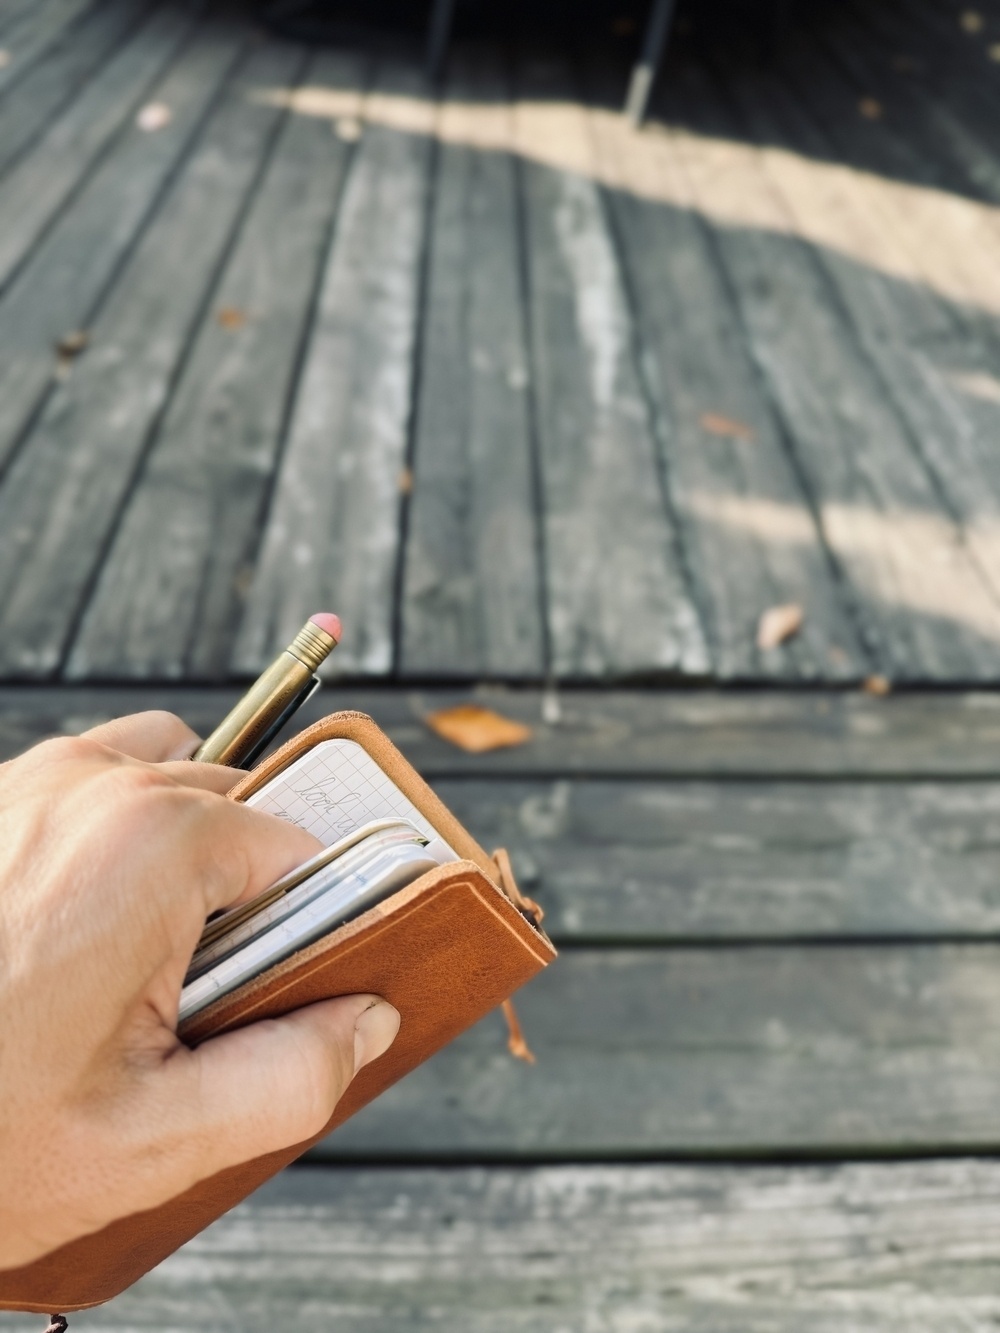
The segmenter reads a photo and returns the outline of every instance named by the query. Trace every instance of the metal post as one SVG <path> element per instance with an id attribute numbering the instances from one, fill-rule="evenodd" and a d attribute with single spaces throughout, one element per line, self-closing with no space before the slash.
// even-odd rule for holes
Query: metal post
<path id="1" fill-rule="evenodd" d="M 433 0 L 427 40 L 426 63 L 428 77 L 432 82 L 437 80 L 441 74 L 447 49 L 454 14 L 455 0 Z"/>
<path id="2" fill-rule="evenodd" d="M 654 0 L 644 39 L 640 58 L 632 73 L 624 111 L 635 128 L 641 126 L 645 118 L 651 93 L 668 35 L 676 6 L 676 0 Z"/>

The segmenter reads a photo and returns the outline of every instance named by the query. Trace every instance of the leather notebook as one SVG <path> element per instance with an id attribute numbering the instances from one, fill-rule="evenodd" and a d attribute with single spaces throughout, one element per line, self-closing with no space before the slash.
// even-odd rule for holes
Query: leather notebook
<path id="1" fill-rule="evenodd" d="M 241 801 L 321 741 L 347 739 L 359 744 L 461 859 L 432 869 L 388 898 L 199 1011 L 178 1032 L 192 1046 L 210 1036 L 326 998 L 361 992 L 381 994 L 399 1010 L 402 1024 L 393 1046 L 356 1076 L 327 1125 L 313 1139 L 220 1172 L 166 1204 L 119 1221 L 20 1268 L 0 1271 L 0 1308 L 44 1313 L 82 1309 L 111 1299 L 374 1098 L 508 998 L 555 957 L 555 950 L 538 923 L 536 906 L 517 892 L 505 852 L 490 857 L 435 795 L 370 717 L 356 712 L 336 712 L 301 733 L 251 771 L 229 794 Z"/>

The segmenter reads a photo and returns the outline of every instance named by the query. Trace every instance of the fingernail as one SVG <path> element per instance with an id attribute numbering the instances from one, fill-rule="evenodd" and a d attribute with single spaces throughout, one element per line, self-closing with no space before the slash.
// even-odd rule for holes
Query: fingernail
<path id="1" fill-rule="evenodd" d="M 379 1000 L 361 1013 L 356 1021 L 354 1046 L 355 1074 L 366 1065 L 380 1056 L 387 1050 L 394 1040 L 400 1026 L 400 1015 L 392 1005 L 383 1000 Z"/>

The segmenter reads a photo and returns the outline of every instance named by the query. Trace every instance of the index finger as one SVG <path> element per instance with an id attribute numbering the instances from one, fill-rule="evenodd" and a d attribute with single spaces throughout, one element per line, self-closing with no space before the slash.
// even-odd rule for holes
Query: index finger
<path id="1" fill-rule="evenodd" d="M 148 762 L 158 762 L 189 759 L 200 742 L 200 738 L 181 718 L 166 710 L 149 710 L 140 713 L 122 716 L 84 732 L 84 736 L 132 758 Z"/>

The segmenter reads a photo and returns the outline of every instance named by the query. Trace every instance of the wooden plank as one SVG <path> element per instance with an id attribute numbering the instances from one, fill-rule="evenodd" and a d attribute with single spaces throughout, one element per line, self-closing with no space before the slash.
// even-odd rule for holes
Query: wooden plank
<path id="1" fill-rule="evenodd" d="M 69 332 L 90 326 L 102 300 L 155 206 L 162 190 L 188 148 L 224 78 L 247 39 L 230 24 L 205 26 L 152 90 L 151 96 L 173 108 L 172 121 L 152 135 L 133 127 L 108 154 L 26 262 L 0 301 L 0 462 L 6 463 L 58 371 L 55 344 Z"/>
<path id="2" fill-rule="evenodd" d="M 849 161 L 865 160 L 866 150 L 859 140 L 894 135 L 881 124 L 839 114 L 830 122 L 835 144 L 812 124 L 807 111 L 783 94 L 774 80 L 726 67 L 721 78 L 728 92 L 737 98 L 740 121 L 755 134 L 767 174 L 847 309 L 858 337 L 952 513 L 958 518 L 972 556 L 995 594 L 1000 594 L 1000 574 L 995 557 L 1000 530 L 1000 470 L 992 443 L 1000 427 L 1000 380 L 996 400 L 961 387 L 993 384 L 996 351 L 941 293 L 946 284 L 936 280 L 934 255 L 940 252 L 950 267 L 955 249 L 965 249 L 964 240 L 948 222 L 952 210 L 939 208 L 944 225 L 915 237 L 909 200 L 913 190 L 847 167 L 815 165 L 842 150 Z M 831 77 L 816 57 L 798 76 L 804 94 Z M 980 267 L 1000 266 L 1000 231 L 990 252 L 980 248 L 975 256 Z"/>
<path id="3" fill-rule="evenodd" d="M 313 1150 L 317 1159 L 388 1161 L 516 1159 L 544 1161 L 675 1156 L 796 1156 L 996 1151 L 1000 1143 L 1000 945 L 808 947 L 569 951 L 518 995 L 517 1010 L 537 1063 L 531 1066 L 509 1056 L 501 1015 L 493 1014 L 379 1098 Z"/>
<path id="4" fill-rule="evenodd" d="M 543 500 L 547 608 L 552 671 L 563 678 L 621 677 L 668 672 L 703 675 L 710 665 L 698 614 L 690 599 L 679 554 L 675 525 L 668 511 L 649 412 L 634 359 L 634 332 L 618 261 L 595 179 L 595 163 L 585 115 L 576 101 L 563 65 L 523 61 L 519 72 L 516 113 L 517 140 L 522 157 L 529 300 Z"/>
<path id="5" fill-rule="evenodd" d="M 259 533 L 260 517 L 276 462 L 286 408 L 311 307 L 312 297 L 352 147 L 331 131 L 335 116 L 357 117 L 365 65 L 359 56 L 340 54 L 314 59 L 291 103 L 293 107 L 177 385 L 141 479 L 130 500 L 68 660 L 69 677 L 120 676 L 168 679 L 190 673 L 200 677 L 225 676 Z M 312 107 L 314 114 L 295 113 L 299 107 Z"/>
<path id="6" fill-rule="evenodd" d="M 658 435 L 673 506 L 683 532 L 684 547 L 711 648 L 714 673 L 717 678 L 856 679 L 870 669 L 869 657 L 860 643 L 778 423 L 749 356 L 716 254 L 689 200 L 674 157 L 659 133 L 634 134 L 617 113 L 597 109 L 615 101 L 600 75 L 591 84 L 602 97 L 590 113 L 601 177 L 621 241 L 621 250 L 644 352 L 643 368 L 660 427 Z M 799 603 L 807 611 L 801 632 L 782 644 L 762 652 L 756 645 L 757 622 L 768 606 Z"/>
<path id="7" fill-rule="evenodd" d="M 190 28 L 190 18 L 172 8 L 158 9 L 105 66 L 68 108 L 52 124 L 30 154 L 19 160 L 0 182 L 0 290 L 6 283 L 113 139 L 131 119 Z"/>
<path id="8" fill-rule="evenodd" d="M 572 691 L 556 697 L 529 690 L 376 689 L 344 683 L 328 685 L 298 714 L 292 732 L 337 709 L 359 709 L 373 716 L 421 772 L 432 779 L 603 777 L 732 779 L 750 777 L 806 780 L 847 778 L 911 779 L 1000 778 L 1000 705 L 994 693 L 899 694 L 883 700 L 858 694 L 769 691 Z M 176 711 L 206 735 L 239 697 L 239 688 L 138 687 L 121 684 L 102 687 L 24 686 L 0 688 L 0 752 L 4 758 L 45 735 L 72 732 L 125 713 L 158 706 Z M 533 727 L 533 739 L 525 746 L 476 755 L 457 750 L 432 733 L 423 719 L 431 712 L 469 701 L 485 704 Z"/>
<path id="9" fill-rule="evenodd" d="M 516 171 L 511 153 L 513 128 L 508 87 L 495 57 L 452 57 L 447 95 L 440 113 L 438 155 L 420 361 L 413 469 L 403 576 L 401 667 L 403 674 L 526 676 L 540 678 L 546 673 L 541 615 L 538 520 L 531 445 L 526 334 L 519 265 Z"/>
<path id="10" fill-rule="evenodd" d="M 5 92 L 0 104 L 0 172 L 4 171 L 58 112 L 75 97 L 87 78 L 124 34 L 143 14 L 143 6 L 126 6 L 118 4 L 98 7 L 62 34 L 52 48 L 15 87 Z M 0 45 L 4 35 L 0 30 Z"/>
<path id="11" fill-rule="evenodd" d="M 728 940 L 996 938 L 1000 933 L 1000 842 L 1000 786 L 994 783 L 873 783 L 673 782 L 573 780 L 504 781 L 495 779 L 437 780 L 436 791 L 484 846 L 508 848 L 520 886 L 545 908 L 545 927 L 557 944 L 685 942 Z"/>
<path id="12" fill-rule="evenodd" d="M 297 52 L 267 43 L 258 49 L 229 86 L 224 100 L 93 325 L 89 350 L 52 396 L 0 487 L 0 528 L 7 538 L 0 552 L 0 586 L 4 591 L 0 672 L 43 677 L 59 668 L 81 607 L 146 446 L 206 296 L 266 160 L 283 112 L 263 99 L 252 100 L 256 90 L 283 86 L 302 64 Z"/>
<path id="13" fill-rule="evenodd" d="M 893 1333 L 988 1330 L 1000 1316 L 995 1277 L 1000 1251 L 1000 1167 L 994 1162 L 969 1158 L 923 1162 L 857 1163 L 833 1166 L 604 1165 L 498 1169 L 293 1169 L 282 1174 L 108 1306 L 72 1317 L 79 1329 L 209 1330 L 221 1322 L 250 1331 L 330 1325 L 389 1333 L 431 1328 L 447 1333 L 550 1333 L 554 1330 L 712 1330 L 716 1333 L 842 1333 L 846 1327 Z M 37 1316 L 6 1316 L 11 1333 L 38 1333 Z"/>
<path id="14" fill-rule="evenodd" d="M 94 0 L 34 0 L 30 5 L 19 5 L 0 31 L 0 42 L 9 59 L 0 70 L 0 90 L 13 87 L 55 43 L 61 40 L 76 18 L 92 6 Z"/>
<path id="15" fill-rule="evenodd" d="M 857 600 L 864 632 L 885 672 L 902 679 L 993 679 L 997 674 L 1000 608 L 963 545 L 962 535 L 943 507 L 931 480 L 815 266 L 763 174 L 757 153 L 734 138 L 734 126 L 693 66 L 689 66 L 673 79 L 689 127 L 670 136 L 688 173 L 694 201 L 709 222 L 737 298 L 750 346 L 781 414 L 813 494 L 826 538 Z"/>
<path id="16" fill-rule="evenodd" d="M 347 179 L 334 241 L 322 282 L 316 317 L 254 580 L 234 655 L 235 669 L 256 673 L 316 609 L 336 608 L 348 629 L 329 671 L 386 674 L 394 663 L 393 621 L 403 476 L 412 392 L 413 364 L 434 105 L 428 98 L 423 74 L 411 66 L 386 60 L 364 105 L 365 128 Z"/>

